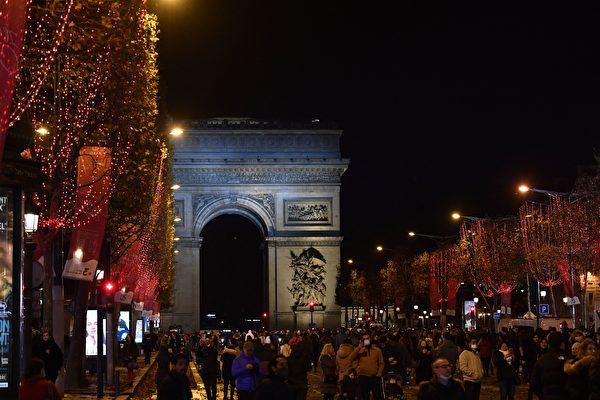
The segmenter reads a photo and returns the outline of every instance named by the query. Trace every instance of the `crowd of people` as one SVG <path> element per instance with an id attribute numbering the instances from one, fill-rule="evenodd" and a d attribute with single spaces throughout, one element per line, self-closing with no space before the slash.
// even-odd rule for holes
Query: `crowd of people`
<path id="1" fill-rule="evenodd" d="M 476 400 L 480 398 L 482 381 L 487 377 L 494 377 L 502 400 L 513 400 L 517 385 L 527 385 L 529 398 L 582 400 L 595 399 L 600 391 L 600 365 L 597 349 L 600 344 L 600 334 L 581 329 L 569 330 L 565 325 L 564 329 L 547 331 L 524 328 L 504 328 L 497 333 L 484 329 L 469 332 L 457 328 L 445 331 L 418 329 L 405 330 L 359 327 L 350 329 L 340 328 L 334 331 L 322 329 L 250 332 L 223 335 L 218 332 L 200 332 L 182 336 L 175 332 L 163 337 L 157 358 L 158 368 L 156 382 L 159 387 L 169 373 L 169 360 L 176 354 L 197 365 L 208 400 L 216 399 L 216 382 L 222 379 L 225 399 L 232 399 L 236 391 L 238 399 L 284 399 L 305 400 L 308 393 L 308 373 L 312 371 L 320 375 L 319 389 L 324 399 L 403 399 L 406 385 L 418 385 L 418 399 L 459 399 Z"/>
<path id="2" fill-rule="evenodd" d="M 308 393 L 308 374 L 312 372 L 320 375 L 319 388 L 324 400 L 343 399 L 356 400 L 403 399 L 407 385 L 418 385 L 417 399 L 455 399 L 476 400 L 480 398 L 482 380 L 497 381 L 501 400 L 514 400 L 517 385 L 526 385 L 529 399 L 595 400 L 600 398 L 600 333 L 581 329 L 569 330 L 564 323 L 564 329 L 547 331 L 524 328 L 504 328 L 497 333 L 484 329 L 469 331 L 455 328 L 444 331 L 421 329 L 388 329 L 363 327 L 341 328 L 334 331 L 321 329 L 249 332 L 236 333 L 202 332 L 183 334 L 173 331 L 161 337 L 146 335 L 142 344 L 146 363 L 150 363 L 150 354 L 157 349 L 155 382 L 158 390 L 158 400 L 190 400 L 192 395 L 187 375 L 189 363 L 195 362 L 209 400 L 217 400 L 217 381 L 223 381 L 223 399 L 251 399 L 306 400 Z M 24 394 L 29 390 L 54 391 L 53 384 L 60 359 L 50 335 L 46 334 L 21 386 Z M 136 359 L 138 354 L 132 350 L 131 357 Z"/>

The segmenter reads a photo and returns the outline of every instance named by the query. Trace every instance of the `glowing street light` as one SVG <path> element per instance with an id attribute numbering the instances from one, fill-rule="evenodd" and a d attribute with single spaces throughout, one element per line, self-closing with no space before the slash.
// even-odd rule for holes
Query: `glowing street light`
<path id="1" fill-rule="evenodd" d="M 566 196 L 570 193 L 562 192 L 552 191 L 540 189 L 532 188 L 527 185 L 523 184 L 518 187 L 518 191 L 523 194 L 528 192 L 532 192 L 541 193 L 551 196 Z"/>
<path id="2" fill-rule="evenodd" d="M 484 220 L 484 218 L 469 216 L 463 215 L 456 211 L 451 214 L 451 218 L 455 220 L 459 220 L 462 219 L 471 221 L 475 221 Z"/>
<path id="3" fill-rule="evenodd" d="M 174 220 L 174 222 L 180 222 L 182 219 L 179 217 L 175 217 Z"/>
<path id="4" fill-rule="evenodd" d="M 171 186 L 172 191 L 173 190 L 177 190 L 181 188 L 181 186 L 179 184 L 175 184 Z"/>
<path id="5" fill-rule="evenodd" d="M 184 131 L 180 128 L 178 127 L 176 127 L 172 129 L 169 134 L 176 137 L 182 135 Z"/>
<path id="6" fill-rule="evenodd" d="M 352 259 L 348 259 L 347 262 L 348 264 L 352 265 L 354 262 L 354 260 Z"/>

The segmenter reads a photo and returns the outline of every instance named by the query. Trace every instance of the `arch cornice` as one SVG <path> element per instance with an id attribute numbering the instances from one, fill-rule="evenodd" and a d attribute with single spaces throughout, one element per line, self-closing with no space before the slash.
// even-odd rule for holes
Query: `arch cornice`
<path id="1" fill-rule="evenodd" d="M 193 200 L 194 206 L 193 231 L 193 237 L 199 237 L 204 227 L 212 220 L 219 216 L 229 214 L 236 214 L 244 216 L 253 222 L 265 237 L 271 236 L 275 229 L 273 202 L 273 196 L 269 194 L 245 195 L 209 194 L 196 195 Z"/>

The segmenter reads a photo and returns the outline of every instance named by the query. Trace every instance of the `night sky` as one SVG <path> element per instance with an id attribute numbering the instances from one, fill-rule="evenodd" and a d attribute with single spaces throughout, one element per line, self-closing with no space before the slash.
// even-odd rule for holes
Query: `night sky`
<path id="1" fill-rule="evenodd" d="M 159 5 L 160 26 L 159 63 L 167 110 L 174 120 L 214 117 L 252 117 L 296 120 L 316 118 L 337 121 L 342 129 L 342 156 L 352 160 L 342 185 L 343 258 L 372 259 L 375 242 L 391 247 L 407 242 L 407 230 L 436 235 L 456 234 L 459 228 L 448 215 L 456 209 L 473 216 L 503 216 L 516 214 L 523 198 L 516 194 L 516 186 L 524 181 L 540 189 L 570 190 L 579 165 L 594 165 L 593 150 L 600 147 L 600 109 L 599 10 L 577 2 L 429 2 L 420 0 L 375 3 L 346 1 L 239 1 L 169 0 Z"/>

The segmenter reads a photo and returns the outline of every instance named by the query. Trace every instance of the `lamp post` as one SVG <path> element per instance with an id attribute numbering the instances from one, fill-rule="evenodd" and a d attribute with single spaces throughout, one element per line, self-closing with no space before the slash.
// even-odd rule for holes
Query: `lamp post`
<path id="1" fill-rule="evenodd" d="M 33 252 L 35 248 L 35 244 L 33 241 L 33 235 L 37 232 L 39 220 L 39 215 L 32 209 L 28 208 L 29 202 L 27 202 L 25 207 L 24 222 L 25 241 L 24 258 L 22 273 L 23 286 L 23 290 L 22 294 L 23 298 L 22 313 L 23 317 L 21 321 L 22 328 L 20 330 L 22 347 L 20 363 L 21 376 L 24 374 L 27 361 L 32 358 L 32 327 L 33 309 L 32 305 L 33 267 Z"/>

